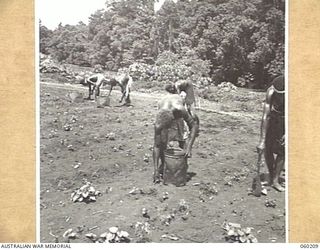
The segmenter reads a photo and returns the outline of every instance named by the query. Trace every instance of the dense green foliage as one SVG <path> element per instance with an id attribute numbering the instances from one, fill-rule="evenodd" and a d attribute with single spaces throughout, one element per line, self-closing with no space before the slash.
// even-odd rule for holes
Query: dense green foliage
<path id="1" fill-rule="evenodd" d="M 88 25 L 81 23 L 74 25 L 61 25 L 53 31 L 40 24 L 40 51 L 45 54 L 49 54 L 59 62 L 92 67 L 99 65 L 107 70 L 115 70 L 133 65 L 139 77 L 148 80 L 156 80 L 161 81 L 190 78 L 196 81 L 198 85 L 218 84 L 224 81 L 228 81 L 240 86 L 255 85 L 262 88 L 274 76 L 284 72 L 284 54 L 285 4 L 284 0 L 180 0 L 176 2 L 170 0 L 166 0 L 158 12 L 154 13 L 154 0 L 108 0 L 105 9 L 97 11 L 91 15 Z"/>

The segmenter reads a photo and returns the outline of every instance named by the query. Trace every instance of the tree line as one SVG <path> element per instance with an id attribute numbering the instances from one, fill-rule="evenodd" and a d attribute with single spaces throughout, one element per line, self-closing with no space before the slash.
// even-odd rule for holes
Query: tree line
<path id="1" fill-rule="evenodd" d="M 154 12 L 154 0 L 108 0 L 105 4 L 105 8 L 98 10 L 89 17 L 88 26 L 81 21 L 76 25 L 60 25 L 54 30 L 49 29 L 40 23 L 40 52 L 51 56 L 61 63 L 65 63 L 91 67 L 99 66 L 106 70 L 115 71 L 135 64 L 140 72 L 150 79 L 157 80 L 172 80 L 180 78 L 189 78 L 202 79 L 199 84 L 218 84 L 224 81 L 230 82 L 239 86 L 255 86 L 262 88 L 275 76 L 284 72 L 285 44 L 285 0 L 180 0 L 176 1 L 166 0 L 158 11 Z"/>

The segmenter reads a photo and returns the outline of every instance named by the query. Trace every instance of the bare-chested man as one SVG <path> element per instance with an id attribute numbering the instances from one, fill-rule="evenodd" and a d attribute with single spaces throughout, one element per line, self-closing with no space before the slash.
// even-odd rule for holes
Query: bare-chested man
<path id="1" fill-rule="evenodd" d="M 110 87 L 109 96 L 114 86 L 118 85 L 121 89 L 122 95 L 119 101 L 121 103 L 125 97 L 125 105 L 130 105 L 131 103 L 130 97 L 130 93 L 133 81 L 132 77 L 129 74 L 125 73 L 117 76 L 116 77 L 109 80 Z"/>
<path id="2" fill-rule="evenodd" d="M 185 92 L 186 96 L 185 97 L 185 104 L 187 107 L 187 109 L 190 114 L 195 111 L 193 109 L 193 105 L 195 102 L 195 98 L 193 85 L 191 81 L 189 80 L 180 80 L 176 82 L 169 84 L 166 85 L 165 88 L 168 92 L 175 94 L 180 94 L 183 92 Z"/>
<path id="3" fill-rule="evenodd" d="M 276 190 L 281 191 L 286 190 L 279 184 L 279 178 L 280 174 L 284 167 L 285 155 L 285 101 L 284 76 L 278 76 L 272 81 L 272 85 L 268 88 L 265 101 L 261 126 L 260 142 L 257 148 L 260 154 L 264 153 L 264 154 L 270 177 L 270 183 Z"/>
<path id="4" fill-rule="evenodd" d="M 160 101 L 158 105 L 159 110 L 156 117 L 155 126 L 155 132 L 153 153 L 154 173 L 153 179 L 155 183 L 159 183 L 163 174 L 163 168 L 165 160 L 164 157 L 164 152 L 167 147 L 168 139 L 168 133 L 170 128 L 184 121 L 186 122 L 191 132 L 188 142 L 185 148 L 185 156 L 187 157 L 190 155 L 194 141 L 199 132 L 199 121 L 198 117 L 194 113 L 192 117 L 185 107 L 184 99 L 178 94 L 173 94 L 165 97 Z M 180 148 L 184 148 L 185 145 L 179 143 Z M 159 165 L 159 160 L 161 160 L 161 165 Z"/>
<path id="5" fill-rule="evenodd" d="M 89 94 L 88 99 L 91 99 L 91 96 L 94 92 L 95 98 L 100 95 L 100 87 L 101 87 L 103 83 L 108 81 L 102 73 L 98 73 L 84 79 L 85 83 L 88 84 L 89 90 Z"/>

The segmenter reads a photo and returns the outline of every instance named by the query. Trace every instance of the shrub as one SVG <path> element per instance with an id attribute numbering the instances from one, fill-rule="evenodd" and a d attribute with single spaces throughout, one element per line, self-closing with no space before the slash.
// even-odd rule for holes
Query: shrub
<path id="1" fill-rule="evenodd" d="M 149 82 L 154 81 L 161 85 L 168 82 L 174 82 L 182 79 L 183 80 L 188 79 L 192 80 L 195 85 L 200 86 L 209 86 L 212 82 L 209 77 L 210 67 L 210 62 L 198 58 L 194 51 L 190 50 L 186 50 L 183 56 L 178 55 L 169 51 L 165 51 L 160 54 L 154 65 L 152 65 L 140 62 L 132 63 L 129 67 L 130 74 L 134 77 L 135 80 L 145 81 Z"/>

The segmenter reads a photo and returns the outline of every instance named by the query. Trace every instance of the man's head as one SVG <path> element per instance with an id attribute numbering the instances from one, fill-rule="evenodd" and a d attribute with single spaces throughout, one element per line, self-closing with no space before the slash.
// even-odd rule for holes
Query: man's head
<path id="1" fill-rule="evenodd" d="M 274 88 L 277 93 L 284 93 L 285 91 L 285 87 L 284 76 L 282 75 L 283 76 L 279 76 L 275 78 L 274 79 L 272 82 L 272 84 Z"/>

